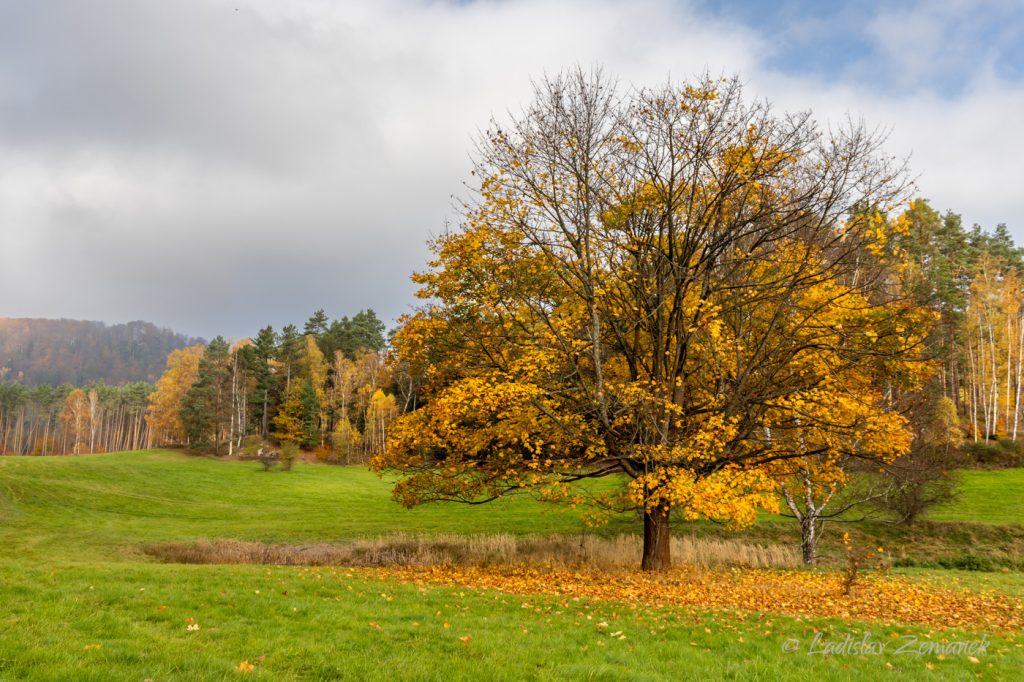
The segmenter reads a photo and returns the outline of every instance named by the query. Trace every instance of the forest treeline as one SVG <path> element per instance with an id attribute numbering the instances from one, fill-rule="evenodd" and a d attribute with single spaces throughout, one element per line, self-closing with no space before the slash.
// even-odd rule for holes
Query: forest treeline
<path id="1" fill-rule="evenodd" d="M 977 226 L 965 231 L 960 216 L 950 211 L 940 215 L 923 200 L 916 200 L 899 218 L 904 233 L 897 237 L 906 259 L 906 289 L 916 305 L 934 310 L 939 318 L 928 340 L 930 354 L 940 366 L 936 376 L 941 395 L 953 401 L 964 428 L 964 436 L 975 441 L 1020 437 L 1024 367 L 1024 250 L 1015 244 L 1006 226 L 1000 223 L 991 234 Z"/>
<path id="2" fill-rule="evenodd" d="M 46 384 L 40 384 L 31 388 L 20 384 L 0 384 L 0 454 L 46 455 L 55 454 L 71 454 L 138 449 L 147 446 L 149 435 L 145 417 L 153 385 L 145 382 L 135 382 L 117 387 L 98 382 L 79 388 L 67 383 L 56 387 Z"/>
<path id="3" fill-rule="evenodd" d="M 321 460 L 343 462 L 360 461 L 382 448 L 388 427 L 401 408 L 396 397 L 395 373 L 386 366 L 384 326 L 371 309 L 332 321 L 319 309 L 309 319 L 301 330 L 291 324 L 277 332 L 268 325 L 253 337 L 231 344 L 219 336 L 204 347 L 198 346 L 173 352 L 151 398 L 147 418 L 152 445 L 182 445 L 223 455 L 253 454 L 259 446 L 271 443 L 314 451 Z"/>
<path id="4" fill-rule="evenodd" d="M 161 375 L 169 351 L 204 342 L 156 326 L 149 322 L 135 321 L 122 324 L 107 325 L 101 322 L 59 319 L 0 318 L 0 382 L 22 384 L 30 387 L 42 384 L 84 386 L 101 381 L 115 386 L 138 381 L 153 382 Z"/>
<path id="5" fill-rule="evenodd" d="M 0 452 L 8 454 L 64 454 L 178 445 L 232 455 L 255 440 L 288 443 L 316 452 L 322 459 L 346 462 L 362 460 L 383 448 L 391 420 L 415 405 L 416 379 L 386 362 L 384 325 L 371 309 L 332 321 L 320 309 L 300 328 L 290 324 L 279 331 L 267 326 L 252 337 L 231 343 L 219 336 L 209 343 L 176 348 L 184 338 L 146 326 L 141 339 L 154 332 L 165 355 L 165 369 L 154 384 L 138 382 L 113 387 L 122 373 L 94 377 L 95 381 L 27 386 L 29 382 L 0 384 Z M 1024 439 L 1024 249 L 1016 245 L 1004 224 L 989 232 L 976 225 L 965 229 L 960 215 L 950 211 L 941 214 L 920 198 L 892 220 L 901 223 L 894 236 L 904 259 L 906 294 L 917 305 L 933 310 L 938 320 L 926 342 L 938 368 L 931 392 L 953 403 L 965 438 L 975 442 Z M 58 344 L 39 341 L 31 357 L 51 359 L 57 369 L 71 362 L 59 358 Z M 82 335 L 78 344 L 99 345 L 102 334 Z M 104 328 L 120 340 L 131 324 Z M 14 345 L 10 338 L 0 335 L 4 348 Z M 32 376 L 47 376 L 42 366 Z"/>
<path id="6" fill-rule="evenodd" d="M 83 386 L 0 384 L 0 454 L 73 454 L 167 446 L 184 446 L 219 454 L 233 454 L 272 441 L 316 451 L 321 460 L 349 462 L 361 460 L 383 446 L 388 425 L 405 403 L 395 398 L 402 391 L 395 381 L 398 374 L 386 367 L 384 325 L 371 309 L 332 321 L 319 309 L 301 329 L 289 324 L 278 332 L 268 325 L 252 337 L 231 343 L 222 338 L 169 351 L 164 370 L 155 384 L 137 382 L 115 387 L 98 381 Z"/>

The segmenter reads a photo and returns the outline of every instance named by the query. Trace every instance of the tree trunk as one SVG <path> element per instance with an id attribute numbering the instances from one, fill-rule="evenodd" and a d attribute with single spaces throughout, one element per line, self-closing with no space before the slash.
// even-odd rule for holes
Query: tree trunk
<path id="1" fill-rule="evenodd" d="M 659 571 L 671 568 L 669 506 L 663 505 L 652 510 L 644 512 L 644 537 L 641 569 L 647 571 Z"/>
<path id="2" fill-rule="evenodd" d="M 810 515 L 806 515 L 801 521 L 801 548 L 803 564 L 808 566 L 815 565 L 817 560 L 818 527 L 815 518 Z"/>
<path id="3" fill-rule="evenodd" d="M 1020 411 L 1021 395 L 1022 365 L 1024 362 L 1024 317 L 1018 320 L 1019 331 L 1018 342 L 1018 350 L 1016 371 L 1014 409 L 1012 438 L 1015 442 L 1017 438 Z"/>

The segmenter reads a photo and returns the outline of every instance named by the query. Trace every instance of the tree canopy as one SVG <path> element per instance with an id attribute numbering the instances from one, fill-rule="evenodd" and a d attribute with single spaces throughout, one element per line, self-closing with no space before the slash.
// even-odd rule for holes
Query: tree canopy
<path id="1" fill-rule="evenodd" d="M 933 316 L 900 297 L 893 235 L 906 228 L 885 216 L 906 198 L 904 164 L 882 153 L 882 138 L 858 123 L 823 131 L 807 113 L 777 114 L 766 102 L 745 103 L 738 80 L 703 77 L 694 83 L 620 92 L 603 74 L 575 72 L 538 84 L 533 104 L 508 127 L 494 126 L 479 140 L 474 171 L 479 191 L 464 204 L 463 223 L 434 242 L 430 270 L 414 277 L 426 302 L 394 335 L 395 361 L 421 377 L 420 408 L 400 417 L 374 467 L 404 474 L 394 496 L 408 506 L 431 500 L 481 502 L 526 489 L 554 499 L 581 494 L 567 483 L 612 474 L 624 482 L 617 491 L 591 499 L 609 509 L 637 508 L 644 515 L 644 569 L 669 566 L 670 510 L 746 525 L 754 521 L 757 509 L 777 507 L 777 477 L 811 456 L 826 476 L 840 457 L 891 460 L 908 450 L 912 434 L 890 400 L 894 387 L 921 379 L 920 346 Z"/>

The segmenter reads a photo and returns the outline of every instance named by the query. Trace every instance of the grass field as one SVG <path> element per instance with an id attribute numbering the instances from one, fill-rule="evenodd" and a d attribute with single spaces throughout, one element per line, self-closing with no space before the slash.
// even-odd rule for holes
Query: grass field
<path id="1" fill-rule="evenodd" d="M 189 456 L 158 450 L 145 452 L 44 458 L 0 457 L 0 511 L 7 521 L 0 528 L 0 543 L 18 547 L 22 557 L 138 558 L 142 543 L 199 538 L 230 538 L 267 541 L 310 542 L 395 533 L 432 533 L 436 532 L 537 534 L 579 532 L 583 526 L 578 513 L 564 507 L 539 504 L 528 498 L 505 499 L 487 506 L 437 505 L 407 510 L 390 501 L 390 484 L 364 468 L 301 464 L 291 472 L 263 472 L 257 464 Z M 633 518 L 622 518 L 603 532 L 633 530 Z"/>
<path id="2" fill-rule="evenodd" d="M 489 590 L 387 580 L 373 572 L 333 568 L 157 564 L 141 551 L 144 543 L 212 538 L 302 543 L 395 533 L 579 533 L 581 526 L 576 512 L 518 499 L 481 507 L 442 504 L 404 511 L 388 499 L 389 484 L 362 469 L 304 465 L 289 473 L 262 473 L 257 465 L 185 456 L 174 452 L 152 451 L 66 458 L 0 458 L 0 680 L 333 679 L 723 679 L 752 680 L 823 679 L 1018 679 L 1024 660 L 1022 633 L 980 630 L 967 632 L 752 612 L 639 607 L 634 603 L 536 595 L 528 597 Z M 942 520 L 1021 524 L 1020 506 L 986 504 L 993 495 L 1009 495 L 1021 479 L 1017 471 L 1005 479 L 972 472 L 958 506 L 942 511 Z M 1024 589 L 1017 573 L 979 574 L 915 569 L 905 572 L 922 581 L 1021 596 Z M 896 654 L 907 636 L 929 641 L 978 639 L 983 633 L 993 644 L 977 657 Z M 865 637 L 886 647 L 883 655 L 808 654 L 817 630 L 822 642 Z M 603 533 L 636 532 L 634 517 L 615 519 Z"/>
<path id="3" fill-rule="evenodd" d="M 994 524 L 1020 524 L 1024 522 L 1024 469 L 1001 469 L 999 470 L 978 470 L 964 472 L 961 483 L 959 499 L 933 512 L 929 518 L 939 521 L 959 521 Z"/>

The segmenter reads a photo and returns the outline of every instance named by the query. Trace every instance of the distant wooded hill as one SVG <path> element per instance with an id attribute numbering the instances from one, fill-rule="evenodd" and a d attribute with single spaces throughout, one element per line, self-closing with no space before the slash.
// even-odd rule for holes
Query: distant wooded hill
<path id="1" fill-rule="evenodd" d="M 154 382 L 163 372 L 169 351 L 202 342 L 143 321 L 109 325 L 96 321 L 0 318 L 0 382 L 28 385 L 70 383 L 80 387 L 98 380 L 113 385 L 137 381 Z"/>

